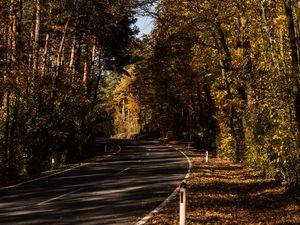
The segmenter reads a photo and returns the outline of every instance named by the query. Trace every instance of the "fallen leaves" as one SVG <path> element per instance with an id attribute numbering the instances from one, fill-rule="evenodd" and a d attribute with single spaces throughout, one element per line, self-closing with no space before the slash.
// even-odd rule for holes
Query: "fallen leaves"
<path id="1" fill-rule="evenodd" d="M 192 173 L 187 183 L 187 225 L 206 224 L 300 224 L 300 199 L 291 195 L 286 195 L 283 188 L 273 180 L 263 179 L 256 176 L 250 168 L 235 164 L 229 161 L 216 158 L 210 158 L 208 165 L 204 161 L 205 154 L 198 151 L 186 151 L 193 163 Z M 172 201 L 157 215 L 147 224 L 160 224 L 171 225 L 178 224 L 179 220 L 178 215 L 179 200 L 177 198 Z"/>

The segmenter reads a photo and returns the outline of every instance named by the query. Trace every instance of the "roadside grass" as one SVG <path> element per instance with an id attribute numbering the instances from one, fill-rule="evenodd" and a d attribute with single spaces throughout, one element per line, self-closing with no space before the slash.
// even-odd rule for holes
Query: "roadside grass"
<path id="1" fill-rule="evenodd" d="M 187 182 L 187 225 L 196 224 L 289 224 L 293 225 L 300 224 L 300 198 L 293 195 L 287 195 L 282 187 L 273 180 L 258 178 L 250 168 L 229 161 L 210 157 L 208 163 L 205 163 L 205 153 L 194 149 L 188 151 L 186 146 L 181 146 L 177 144 L 176 147 L 186 153 L 192 161 L 193 165 L 190 177 Z M 174 225 L 179 223 L 179 201 L 178 196 L 150 220 L 147 224 Z"/>

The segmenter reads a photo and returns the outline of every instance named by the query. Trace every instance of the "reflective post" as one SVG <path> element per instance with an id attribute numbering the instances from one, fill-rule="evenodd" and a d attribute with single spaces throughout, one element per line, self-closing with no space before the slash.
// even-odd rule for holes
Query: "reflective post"
<path id="1" fill-rule="evenodd" d="M 186 182 L 182 182 L 180 186 L 180 216 L 179 214 L 180 218 L 179 225 L 185 225 L 186 223 Z"/>
<path id="2" fill-rule="evenodd" d="M 205 162 L 208 163 L 208 151 L 206 151 L 205 158 Z"/>
<path id="3" fill-rule="evenodd" d="M 55 164 L 55 159 L 53 157 L 51 160 L 51 165 L 53 169 Z"/>

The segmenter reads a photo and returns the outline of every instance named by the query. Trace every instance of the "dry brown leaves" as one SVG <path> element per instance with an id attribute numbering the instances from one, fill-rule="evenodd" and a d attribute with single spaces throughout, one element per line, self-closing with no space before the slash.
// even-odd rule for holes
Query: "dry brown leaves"
<path id="1" fill-rule="evenodd" d="M 210 158 L 207 165 L 204 160 L 204 154 L 196 151 L 186 151 L 185 147 L 183 149 L 193 162 L 192 174 L 187 183 L 187 224 L 284 224 L 300 224 L 300 199 L 295 196 L 286 195 L 283 188 L 272 180 L 261 179 L 255 176 L 251 169 L 228 161 L 215 158 Z M 179 200 L 177 198 L 170 202 L 161 212 L 154 216 L 148 224 L 158 224 L 173 225 L 178 223 Z"/>

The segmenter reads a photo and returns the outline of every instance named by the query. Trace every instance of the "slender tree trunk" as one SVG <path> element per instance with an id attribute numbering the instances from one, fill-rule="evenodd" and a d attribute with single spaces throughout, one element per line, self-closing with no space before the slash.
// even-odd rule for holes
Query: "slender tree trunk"
<path id="1" fill-rule="evenodd" d="M 220 64 L 222 75 L 223 78 L 225 83 L 225 87 L 227 91 L 228 100 L 229 105 L 229 109 L 227 113 L 228 114 L 229 124 L 230 131 L 233 139 L 234 145 L 236 152 L 236 161 L 241 161 L 242 154 L 244 151 L 244 132 L 240 133 L 239 124 L 241 124 L 241 118 L 239 118 L 236 114 L 236 110 L 234 106 L 232 104 L 233 96 L 227 76 L 228 72 L 230 72 L 231 68 L 231 56 L 228 45 L 227 44 L 226 37 L 224 33 L 220 23 L 216 22 L 214 25 L 218 33 L 219 37 L 218 39 L 214 36 L 217 45 L 219 50 L 220 60 Z M 236 126 L 234 121 L 235 119 L 238 121 Z M 224 51 L 225 55 L 223 56 L 222 52 L 223 53 Z"/>
<path id="2" fill-rule="evenodd" d="M 61 55 L 60 63 L 59 64 L 62 68 L 63 69 L 64 69 L 65 59 L 65 47 L 63 47 Z M 63 71 L 62 72 L 63 74 Z"/>
<path id="3" fill-rule="evenodd" d="M 123 98 L 122 103 L 122 117 L 123 125 L 125 122 L 126 117 L 125 112 L 125 98 Z"/>
<path id="4" fill-rule="evenodd" d="M 75 60 L 75 52 L 76 42 L 76 38 L 74 35 L 73 38 L 70 54 L 70 58 L 69 67 L 72 71 L 74 66 Z"/>
<path id="5" fill-rule="evenodd" d="M 203 104 L 203 100 L 201 95 L 200 84 L 197 84 L 197 92 L 196 90 L 198 102 L 199 108 L 199 112 L 197 113 L 198 115 L 198 124 L 201 126 L 199 127 L 203 127 L 204 123 L 204 113 Z"/>
<path id="6" fill-rule="evenodd" d="M 277 55 L 273 42 L 271 35 L 270 27 L 269 27 L 265 10 L 265 5 L 264 7 L 265 0 L 264 0 L 262 1 L 261 2 L 261 6 L 260 4 L 262 14 L 261 14 L 263 22 L 263 30 L 265 31 L 265 35 L 267 42 L 266 46 L 267 50 L 266 51 L 271 55 L 271 59 L 273 66 L 273 68 L 272 69 L 274 74 L 280 73 L 280 64 L 278 58 L 275 56 Z"/>
<path id="7" fill-rule="evenodd" d="M 23 0 L 19 0 L 18 9 L 19 7 L 19 17 L 17 27 L 18 31 L 18 35 L 19 37 L 17 43 L 17 48 L 20 49 L 21 49 L 22 41 L 22 30 L 23 32 L 22 28 L 23 28 L 21 24 L 22 24 L 23 20 Z"/>
<path id="8" fill-rule="evenodd" d="M 76 72 L 78 73 L 82 73 L 82 68 L 81 59 L 82 51 L 81 40 L 81 36 L 79 36 L 78 39 L 77 43 L 76 52 L 75 65 L 74 67 Z"/>
<path id="9" fill-rule="evenodd" d="M 33 23 L 35 16 L 35 9 L 34 9 L 31 16 L 32 16 L 32 21 L 30 30 L 29 45 L 28 63 L 28 68 L 32 68 L 33 64 L 33 50 L 34 34 L 34 21 Z M 29 84 L 30 84 L 32 80 L 33 74 L 32 76 L 33 71 L 32 70 L 29 78 Z M 29 86 L 31 85 L 27 85 Z"/>
<path id="10" fill-rule="evenodd" d="M 295 29 L 297 40 L 297 44 L 298 58 L 299 61 L 300 57 L 300 1 L 298 0 L 298 3 L 296 3 L 295 12 L 296 17 L 295 20 L 296 21 L 295 25 Z"/>
<path id="11" fill-rule="evenodd" d="M 94 92 L 93 97 L 91 108 L 92 113 L 94 110 L 97 98 L 99 85 L 100 83 L 101 77 L 100 73 L 102 72 L 99 72 L 99 76 L 98 74 L 96 81 L 95 88 Z"/>
<path id="12" fill-rule="evenodd" d="M 33 64 L 33 71 L 31 83 L 32 91 L 34 88 L 35 84 L 38 73 L 39 59 L 39 49 L 40 31 L 41 13 L 41 2 L 40 0 L 36 0 L 35 3 L 35 26 L 33 41 Z"/>
<path id="13" fill-rule="evenodd" d="M 5 169 L 6 169 L 5 174 L 7 177 L 8 173 L 8 168 L 9 144 L 9 137 L 10 117 L 10 107 L 9 109 L 10 101 L 10 92 L 9 88 L 5 85 L 7 87 L 6 88 L 3 95 L 3 112 L 4 132 L 4 139 L 3 143 L 4 149 L 4 157 L 6 162 Z M 6 35 L 4 35 L 4 42 L 6 42 L 7 43 L 6 48 L 6 60 L 4 75 L 3 79 L 5 84 L 9 84 L 8 83 L 9 76 L 8 72 L 10 71 L 9 66 L 9 57 L 10 59 L 9 52 L 10 52 L 9 45 L 10 44 L 9 39 L 11 34 L 9 32 L 9 28 L 5 30 Z"/>
<path id="14" fill-rule="evenodd" d="M 251 45 L 250 38 L 248 34 L 249 30 L 250 30 L 249 25 L 250 20 L 248 16 L 247 5 L 246 1 L 239 1 L 238 7 L 241 13 L 240 17 L 237 20 L 236 26 L 238 29 L 241 44 L 243 52 L 244 66 L 243 71 L 243 75 L 242 79 L 244 84 L 240 88 L 240 93 L 241 97 L 245 103 L 243 107 L 242 106 L 244 112 L 242 116 L 242 126 L 244 130 L 243 132 L 244 134 L 245 150 L 250 146 L 253 140 L 253 127 L 256 121 L 255 106 L 254 99 L 255 99 L 252 81 L 253 77 L 251 53 Z"/>
<path id="15" fill-rule="evenodd" d="M 84 60 L 84 64 L 83 79 L 83 83 L 86 88 L 88 88 L 89 78 L 89 47 L 87 43 L 85 47 Z"/>
<path id="16" fill-rule="evenodd" d="M 57 52 L 56 59 L 56 76 L 59 76 L 59 73 L 61 65 L 63 55 L 64 45 L 65 40 L 67 32 L 68 27 L 71 17 L 67 20 L 67 21 L 64 27 L 63 33 L 60 43 L 59 48 Z"/>
<path id="17" fill-rule="evenodd" d="M 10 94 L 9 90 L 6 90 L 4 94 L 3 101 L 3 119 L 5 123 L 4 138 L 4 149 L 7 166 L 6 164 L 7 169 L 6 167 L 7 171 L 9 168 L 9 137 L 10 119 L 10 111 L 9 107 L 10 103 Z M 7 79 L 6 76 L 5 79 Z M 5 172 L 8 173 L 8 172 L 9 171 Z"/>
<path id="18" fill-rule="evenodd" d="M 10 23 L 9 30 L 10 28 L 9 34 L 10 32 L 10 37 L 9 39 L 10 45 L 9 45 L 11 50 L 10 57 L 10 61 L 12 65 L 12 66 L 16 66 L 14 65 L 16 62 L 16 42 L 17 28 L 16 11 L 16 0 L 11 0 L 10 5 Z"/>
<path id="19" fill-rule="evenodd" d="M 241 154 L 240 153 L 241 149 L 238 137 L 238 134 L 235 127 L 234 120 L 235 109 L 233 107 L 231 103 L 231 101 L 233 98 L 230 88 L 229 83 L 227 79 L 226 74 L 228 71 L 225 69 L 228 68 L 224 65 L 223 61 L 224 62 L 222 58 L 220 59 L 220 63 L 222 74 L 222 76 L 225 82 L 229 104 L 229 109 L 227 113 L 228 114 L 229 126 L 231 134 L 233 139 L 234 145 L 236 152 L 236 160 L 240 162 L 240 158 Z"/>
<path id="20" fill-rule="evenodd" d="M 294 105 L 298 127 L 300 130 L 300 101 L 299 80 L 299 75 L 300 77 L 299 70 L 299 60 L 298 56 L 297 39 L 295 29 L 295 22 L 293 12 L 292 1 L 290 0 L 286 0 L 285 3 L 285 9 L 286 15 L 288 19 L 288 25 L 289 37 L 290 45 L 292 60 L 292 73 L 293 87 L 294 101 Z"/>
<path id="21" fill-rule="evenodd" d="M 84 64 L 83 79 L 83 83 L 86 88 L 87 88 L 88 80 L 88 55 L 86 51 L 85 52 L 84 60 Z"/>
<path id="22" fill-rule="evenodd" d="M 211 95 L 210 87 L 209 86 L 207 82 L 205 82 L 204 87 L 205 101 L 206 115 L 206 128 L 208 133 L 207 142 L 207 146 L 208 150 L 212 151 L 213 154 L 216 155 L 216 140 L 218 127 L 218 123 L 215 119 L 214 117 L 215 115 L 215 104 Z"/>
<path id="23" fill-rule="evenodd" d="M 4 83 L 5 81 L 8 85 L 8 81 L 13 79 L 13 78 L 9 71 L 16 68 L 16 39 L 17 31 L 16 8 L 16 0 L 10 0 L 9 21 L 9 26 L 7 32 L 7 58 L 6 71 L 4 75 Z M 3 99 L 3 117 L 5 125 L 4 138 L 4 144 L 7 166 L 7 170 L 6 174 L 8 175 L 12 166 L 12 158 L 14 155 L 13 149 L 10 148 L 10 143 L 12 142 L 10 132 L 11 121 L 10 119 L 11 115 L 10 114 L 10 110 L 11 94 L 9 88 L 6 88 Z"/>
<path id="24" fill-rule="evenodd" d="M 96 50 L 96 39 L 94 36 L 93 41 L 92 54 L 91 58 L 90 69 L 90 75 L 88 75 L 92 78 L 94 75 L 95 70 L 95 66 Z"/>
<path id="25" fill-rule="evenodd" d="M 49 33 L 47 33 L 46 36 L 45 41 L 44 52 L 43 57 L 43 61 L 41 75 L 43 77 L 45 76 L 45 72 L 47 64 L 48 53 L 49 41 Z"/>

